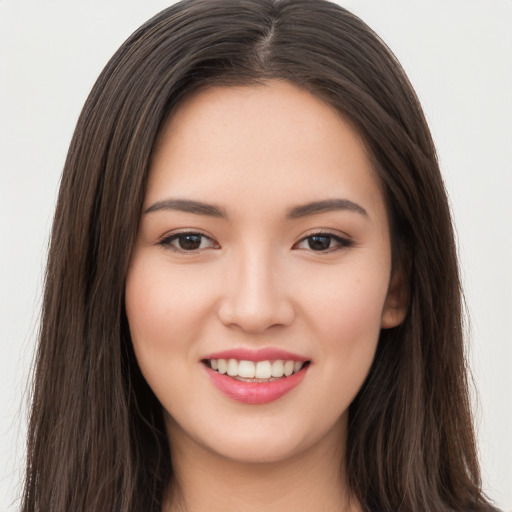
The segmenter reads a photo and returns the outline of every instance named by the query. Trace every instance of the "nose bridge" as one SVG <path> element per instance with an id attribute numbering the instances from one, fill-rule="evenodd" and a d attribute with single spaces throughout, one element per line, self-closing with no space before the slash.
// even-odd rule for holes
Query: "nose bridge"
<path id="1" fill-rule="evenodd" d="M 294 313 L 292 304 L 288 296 L 277 255 L 263 243 L 257 247 L 250 247 L 242 249 L 234 255 L 224 298 L 220 311 L 221 320 L 228 325 L 235 325 L 248 332 L 260 332 L 271 326 L 280 325 L 287 325 L 292 321 Z"/>

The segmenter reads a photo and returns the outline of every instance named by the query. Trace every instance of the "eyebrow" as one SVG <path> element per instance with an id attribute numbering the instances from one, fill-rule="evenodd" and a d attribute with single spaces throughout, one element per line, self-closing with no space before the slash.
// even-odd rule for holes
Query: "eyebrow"
<path id="1" fill-rule="evenodd" d="M 211 204 L 193 200 L 172 198 L 158 201 L 153 204 L 144 211 L 145 214 L 160 211 L 170 210 L 225 219 L 227 218 L 226 212 L 222 207 Z M 366 210 L 358 204 L 346 199 L 329 199 L 309 203 L 291 208 L 287 213 L 286 218 L 291 220 L 307 216 L 339 210 L 349 211 L 368 216 Z"/>
<path id="2" fill-rule="evenodd" d="M 183 199 L 167 199 L 165 200 L 157 201 L 145 210 L 144 214 L 164 210 L 171 210 L 200 215 L 222 218 L 227 218 L 227 215 L 224 209 L 218 206 L 193 200 Z"/>
<path id="3" fill-rule="evenodd" d="M 311 215 L 324 213 L 332 211 L 341 210 L 353 212 L 360 214 L 367 217 L 368 215 L 365 209 L 356 203 L 346 199 L 329 199 L 327 200 L 317 201 L 294 207 L 288 212 L 287 217 L 289 219 L 295 219 Z"/>

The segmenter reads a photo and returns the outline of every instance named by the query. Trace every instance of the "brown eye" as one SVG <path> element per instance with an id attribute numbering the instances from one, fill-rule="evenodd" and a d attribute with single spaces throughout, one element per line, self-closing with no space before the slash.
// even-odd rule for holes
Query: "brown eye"
<path id="1" fill-rule="evenodd" d="M 181 249 L 190 251 L 191 250 L 196 250 L 200 248 L 202 239 L 201 235 L 192 234 L 186 235 L 179 236 L 176 240 L 180 248 Z"/>
<path id="2" fill-rule="evenodd" d="M 162 246 L 168 247 L 176 251 L 190 252 L 208 248 L 212 248 L 216 246 L 212 239 L 200 233 L 178 233 L 165 238 L 159 242 Z"/>
<path id="3" fill-rule="evenodd" d="M 307 238 L 308 245 L 311 250 L 318 251 L 323 251 L 328 249 L 331 247 L 332 239 L 334 237 L 322 235 L 316 235 Z"/>
<path id="4" fill-rule="evenodd" d="M 294 248 L 303 249 L 319 252 L 328 252 L 349 247 L 354 243 L 349 239 L 328 233 L 317 233 L 302 239 Z"/>

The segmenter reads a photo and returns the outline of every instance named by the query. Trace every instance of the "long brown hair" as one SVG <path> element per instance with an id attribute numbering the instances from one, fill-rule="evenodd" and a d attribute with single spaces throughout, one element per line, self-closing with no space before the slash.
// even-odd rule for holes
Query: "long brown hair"
<path id="1" fill-rule="evenodd" d="M 184 97 L 201 88 L 216 85 L 248 84 L 267 79 L 285 79 L 321 97 L 350 120 L 362 136 L 383 185 L 390 217 L 394 264 L 406 275 L 410 308 L 403 325 L 382 332 L 371 372 L 350 408 L 346 463 L 352 490 L 367 511 L 426 511 L 487 510 L 489 506 L 482 494 L 469 402 L 461 321 L 461 295 L 450 212 L 430 133 L 414 91 L 392 53 L 361 20 L 337 5 L 321 0 L 186 0 L 166 9 L 137 30 L 112 57 L 89 95 L 77 125 L 64 168 L 51 239 L 33 393 L 23 511 L 147 512 L 160 510 L 163 492 L 172 476 L 172 459 L 165 432 L 161 407 L 141 375 L 134 356 L 124 310 L 125 275 L 137 230 L 153 146 L 163 122 Z"/>

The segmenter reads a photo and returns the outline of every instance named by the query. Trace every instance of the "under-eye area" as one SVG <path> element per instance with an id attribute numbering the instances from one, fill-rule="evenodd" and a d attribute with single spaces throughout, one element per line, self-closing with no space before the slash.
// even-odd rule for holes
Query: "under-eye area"
<path id="1" fill-rule="evenodd" d="M 226 359 L 206 359 L 202 361 L 206 366 L 219 373 L 224 374 L 244 382 L 270 382 L 284 377 L 288 377 L 301 371 L 306 369 L 310 362 L 306 361 L 280 360 L 268 360 L 255 362 L 246 360 Z"/>

